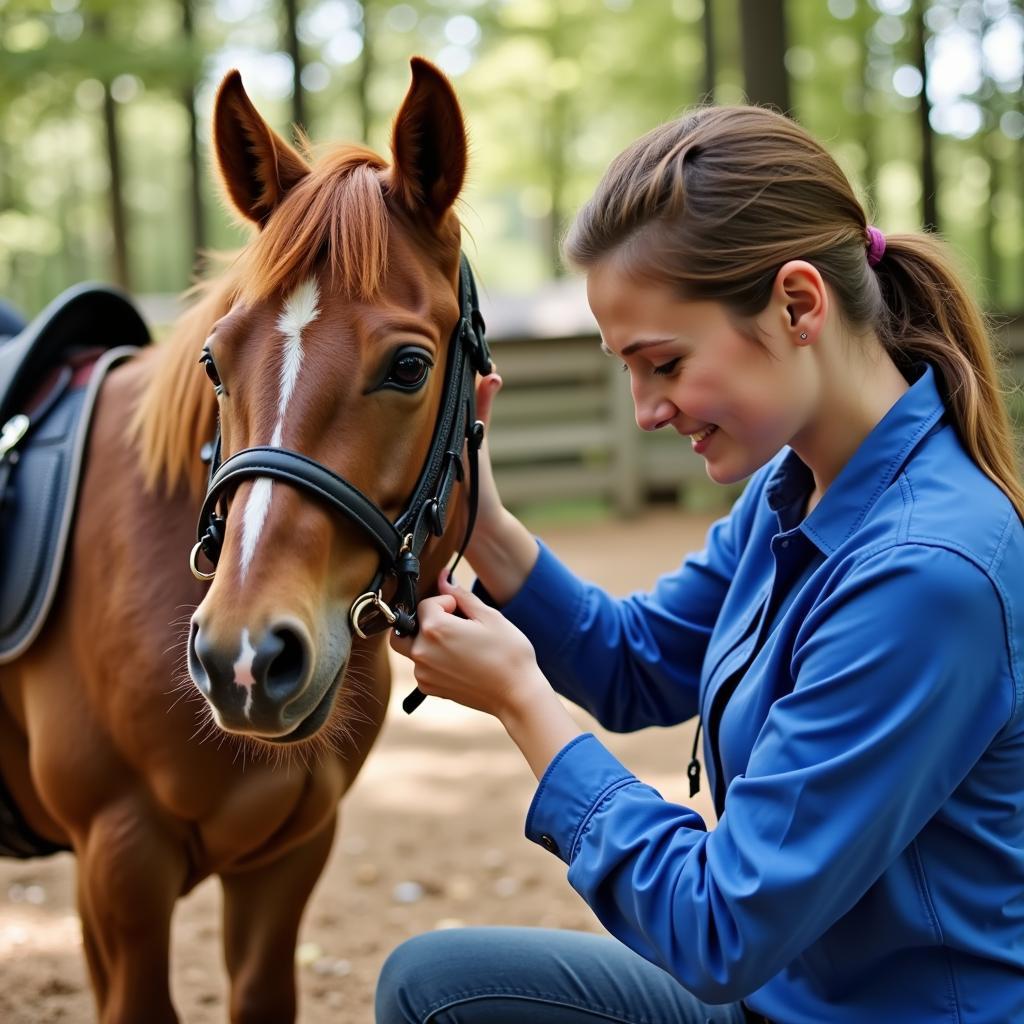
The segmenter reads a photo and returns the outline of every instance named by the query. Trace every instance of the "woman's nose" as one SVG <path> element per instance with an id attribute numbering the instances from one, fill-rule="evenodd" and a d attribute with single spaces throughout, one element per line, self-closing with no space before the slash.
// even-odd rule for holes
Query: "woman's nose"
<path id="1" fill-rule="evenodd" d="M 645 395 L 635 388 L 633 395 L 635 411 L 635 418 L 638 426 L 645 431 L 654 431 L 669 423 L 675 417 L 677 410 L 672 402 L 662 396 L 654 395 Z"/>

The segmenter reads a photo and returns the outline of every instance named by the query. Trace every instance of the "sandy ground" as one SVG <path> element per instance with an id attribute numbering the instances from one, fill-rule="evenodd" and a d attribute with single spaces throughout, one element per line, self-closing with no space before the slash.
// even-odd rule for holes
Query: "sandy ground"
<path id="1" fill-rule="evenodd" d="M 297 955 L 301 989 L 300 1020 L 306 1024 L 362 1024 L 371 1020 L 374 983 L 385 956 L 401 940 L 425 930 L 465 924 L 513 924 L 601 930 L 588 908 L 566 883 L 563 863 L 522 838 L 523 820 L 533 792 L 533 777 L 500 727 L 491 718 L 434 700 L 407 718 L 398 705 L 412 683 L 407 664 L 395 658 L 395 698 L 382 737 L 342 807 L 340 827 L 330 860 L 307 911 Z M 65 854 L 37 861 L 0 861 L 0 1020 L 7 1024 L 81 1024 L 95 1020 L 74 905 L 74 860 Z M 568 527 L 538 525 L 538 530 L 574 570 L 619 594 L 648 585 L 684 553 L 700 547 L 709 520 L 661 510 L 632 521 Z M 219 944 L 219 892 L 216 880 L 207 880 L 179 904 L 174 921 L 172 983 L 181 1020 L 198 1024 L 226 1021 L 226 983 Z M 574 709 L 581 724 L 594 729 L 627 765 L 669 799 L 688 802 L 685 773 L 693 733 L 689 726 L 617 737 L 600 731 L 585 714 Z M 707 814 L 706 792 L 692 804 Z"/>

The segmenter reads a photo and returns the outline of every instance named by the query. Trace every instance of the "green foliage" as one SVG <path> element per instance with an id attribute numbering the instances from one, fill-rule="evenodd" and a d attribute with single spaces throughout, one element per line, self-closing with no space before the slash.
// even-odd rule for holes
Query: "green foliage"
<path id="1" fill-rule="evenodd" d="M 462 210 L 471 254 L 488 289 L 529 291 L 560 272 L 557 243 L 566 223 L 614 154 L 637 135 L 700 100 L 704 81 L 703 0 L 364 0 L 303 0 L 298 23 L 309 135 L 318 140 L 362 138 L 386 153 L 390 120 L 408 82 L 408 57 L 417 52 L 440 62 L 452 75 L 469 121 L 472 147 L 470 177 Z M 188 285 L 194 261 L 190 230 L 189 115 L 182 98 L 195 79 L 204 168 L 202 191 L 209 248 L 231 248 L 245 238 L 218 199 L 205 147 L 213 93 L 224 70 L 237 65 L 255 102 L 280 132 L 290 131 L 291 62 L 284 51 L 284 6 L 276 0 L 192 0 L 194 39 L 183 33 L 184 0 L 0 0 L 0 290 L 31 312 L 73 280 L 111 277 L 110 174 L 104 100 L 109 88 L 122 155 L 132 285 L 139 292 L 175 292 Z M 787 5 L 788 54 L 794 113 L 830 147 L 888 230 L 913 229 L 920 223 L 920 97 L 914 94 L 911 0 L 794 0 Z M 1020 79 L 1006 78 L 1005 51 L 1021 38 L 1020 4 L 1004 0 L 926 0 L 931 58 L 941 61 L 954 36 L 997 58 L 977 62 L 981 73 L 963 86 L 961 115 L 978 120 L 973 131 L 943 121 L 949 109 L 938 110 L 937 155 L 941 228 L 964 254 L 994 308 L 1024 308 L 1024 208 Z M 737 0 L 714 0 L 716 100 L 743 101 Z"/>

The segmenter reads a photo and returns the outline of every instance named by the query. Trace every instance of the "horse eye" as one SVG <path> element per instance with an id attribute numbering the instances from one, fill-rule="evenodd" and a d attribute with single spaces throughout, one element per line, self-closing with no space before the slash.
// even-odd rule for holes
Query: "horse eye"
<path id="1" fill-rule="evenodd" d="M 402 350 L 392 363 L 384 383 L 404 391 L 414 391 L 423 385 L 433 364 L 426 354 L 417 350 Z"/>
<path id="2" fill-rule="evenodd" d="M 222 383 L 210 352 L 204 350 L 199 361 L 203 366 L 208 377 L 218 391 L 222 388 Z"/>

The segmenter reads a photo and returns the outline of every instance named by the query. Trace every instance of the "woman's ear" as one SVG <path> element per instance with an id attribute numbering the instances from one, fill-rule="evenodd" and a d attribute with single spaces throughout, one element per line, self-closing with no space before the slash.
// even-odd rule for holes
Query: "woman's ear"
<path id="1" fill-rule="evenodd" d="M 800 345 L 810 344 L 817 340 L 828 313 L 829 295 L 823 278 L 815 266 L 805 260 L 793 260 L 786 263 L 779 269 L 773 285 L 772 300 L 782 317 L 782 329 L 790 334 L 794 343 Z"/>
<path id="2" fill-rule="evenodd" d="M 257 111 L 245 91 L 238 70 L 232 70 L 226 75 L 218 91 L 214 106 L 213 129 L 213 146 L 222 180 L 234 207 L 243 217 L 261 226 L 291 188 L 310 171 L 306 161 L 270 128 Z"/>

